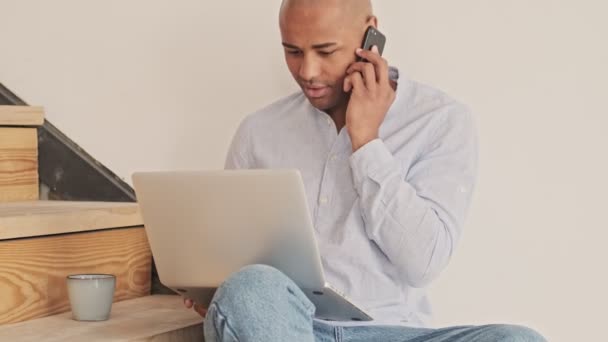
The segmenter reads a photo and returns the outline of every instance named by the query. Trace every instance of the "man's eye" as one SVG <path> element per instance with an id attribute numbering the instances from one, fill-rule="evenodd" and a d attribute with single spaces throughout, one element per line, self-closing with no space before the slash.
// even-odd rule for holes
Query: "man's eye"
<path id="1" fill-rule="evenodd" d="M 291 55 L 297 55 L 301 54 L 301 51 L 297 50 L 287 50 L 287 53 Z"/>
<path id="2" fill-rule="evenodd" d="M 319 51 L 319 55 L 320 54 L 324 56 L 328 56 L 331 55 L 336 51 L 334 50 L 332 51 Z"/>

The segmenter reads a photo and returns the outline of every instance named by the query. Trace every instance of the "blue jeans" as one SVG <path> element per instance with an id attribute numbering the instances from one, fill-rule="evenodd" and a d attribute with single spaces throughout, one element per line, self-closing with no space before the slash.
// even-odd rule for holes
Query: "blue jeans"
<path id="1" fill-rule="evenodd" d="M 204 327 L 205 341 L 210 342 L 256 341 L 263 342 L 282 341 L 355 342 L 380 341 L 384 342 L 457 341 L 477 342 L 482 341 L 546 341 L 543 337 L 529 328 L 511 325 L 464 326 L 439 329 L 413 328 L 400 326 L 363 326 L 345 327 L 326 324 L 313 320 L 315 307 L 293 281 L 276 269 L 265 265 L 250 265 L 230 276 L 217 291 L 208 309 Z"/>

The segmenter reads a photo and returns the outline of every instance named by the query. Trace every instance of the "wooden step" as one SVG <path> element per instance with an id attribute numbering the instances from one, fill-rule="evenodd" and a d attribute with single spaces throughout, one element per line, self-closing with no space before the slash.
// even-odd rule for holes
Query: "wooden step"
<path id="1" fill-rule="evenodd" d="M 44 121 L 44 113 L 42 107 L 12 106 L 0 106 L 0 202 L 35 200 L 39 198 L 38 163 L 38 139 L 36 127 L 42 125 Z M 32 126 L 30 127 L 12 127 L 14 126 Z"/>
<path id="2" fill-rule="evenodd" d="M 102 202 L 43 201 L 28 201 L 24 202 L 0 203 L 0 240 L 79 232 L 121 227 L 142 226 L 143 222 L 140 214 L 139 207 L 136 203 Z"/>
<path id="3" fill-rule="evenodd" d="M 41 126 L 44 122 L 44 111 L 43 107 L 33 106 L 10 106 L 0 105 L 0 126 Z"/>
<path id="4" fill-rule="evenodd" d="M 68 274 L 81 273 L 108 273 L 117 275 L 117 285 L 114 300 L 119 301 L 149 295 L 151 278 L 151 254 L 137 205 L 133 203 L 116 203 L 35 201 L 26 203 L 0 203 L 0 324 L 23 321 L 68 311 L 69 307 L 65 278 Z"/>
<path id="5" fill-rule="evenodd" d="M 204 341 L 203 337 L 202 318 L 192 310 L 185 309 L 180 296 L 154 295 L 125 301 L 113 304 L 111 316 L 108 321 L 98 322 L 82 322 L 74 321 L 71 317 L 71 312 L 14 324 L 0 326 L 0 341 L 45 341 L 49 342 L 112 341 L 153 341 L 157 342 L 174 341 L 195 341 L 200 342 Z"/>

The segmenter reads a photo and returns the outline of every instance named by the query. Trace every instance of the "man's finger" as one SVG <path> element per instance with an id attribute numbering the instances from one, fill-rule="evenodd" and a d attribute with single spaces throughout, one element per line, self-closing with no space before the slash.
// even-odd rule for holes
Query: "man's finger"
<path id="1" fill-rule="evenodd" d="M 388 64 L 386 60 L 379 55 L 377 51 L 378 51 L 376 46 L 372 47 L 375 51 L 364 50 L 359 48 L 356 50 L 356 54 L 361 57 L 365 59 L 370 63 L 374 65 L 377 81 L 380 83 L 388 82 Z"/>
<path id="2" fill-rule="evenodd" d="M 375 70 L 372 64 L 365 62 L 356 62 L 351 64 L 347 70 L 347 74 L 351 74 L 355 72 L 361 73 L 366 86 L 369 90 L 373 91 L 376 87 L 377 78 L 375 74 Z"/>
<path id="3" fill-rule="evenodd" d="M 353 72 L 350 76 L 352 85 L 353 93 L 358 92 L 362 92 L 366 90 L 365 85 L 363 79 L 363 77 L 360 72 Z"/>
<path id="4" fill-rule="evenodd" d="M 202 305 L 196 304 L 195 306 L 194 304 L 194 309 L 197 313 L 203 317 L 205 317 L 207 312 L 206 307 L 205 309 Z"/>
<path id="5" fill-rule="evenodd" d="M 361 72 L 366 62 L 355 62 L 350 65 L 349 66 L 346 71 L 347 74 L 351 74 L 355 71 L 357 71 Z"/>
<path id="6" fill-rule="evenodd" d="M 363 79 L 368 90 L 374 92 L 376 88 L 377 83 L 377 78 L 374 66 L 373 65 L 369 63 L 365 63 L 364 68 L 362 75 L 363 75 Z"/>
<path id="7" fill-rule="evenodd" d="M 348 93 L 349 92 L 350 92 L 352 88 L 351 77 L 350 75 L 349 75 L 345 77 L 343 87 L 344 92 Z"/>
<path id="8" fill-rule="evenodd" d="M 194 304 L 192 300 L 187 298 L 184 298 L 184 305 L 188 308 L 192 308 L 192 307 Z"/>

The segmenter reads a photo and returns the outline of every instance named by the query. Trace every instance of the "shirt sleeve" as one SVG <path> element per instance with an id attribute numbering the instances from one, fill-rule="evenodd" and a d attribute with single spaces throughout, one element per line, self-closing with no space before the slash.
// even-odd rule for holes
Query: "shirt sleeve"
<path id="1" fill-rule="evenodd" d="M 461 105 L 455 105 L 446 110 L 425 150 L 404 172 L 402 164 L 389 150 L 381 139 L 371 141 L 352 154 L 350 160 L 355 188 L 359 196 L 359 202 L 367 236 L 373 240 L 396 267 L 406 283 L 414 287 L 424 287 L 435 279 L 448 262 L 457 244 L 471 199 L 476 179 L 477 155 L 477 138 L 472 118 L 467 108 Z"/>
<path id="2" fill-rule="evenodd" d="M 233 138 L 227 153 L 224 167 L 226 170 L 233 169 L 250 169 L 255 167 L 251 149 L 250 122 L 246 117 L 239 126 Z"/>

